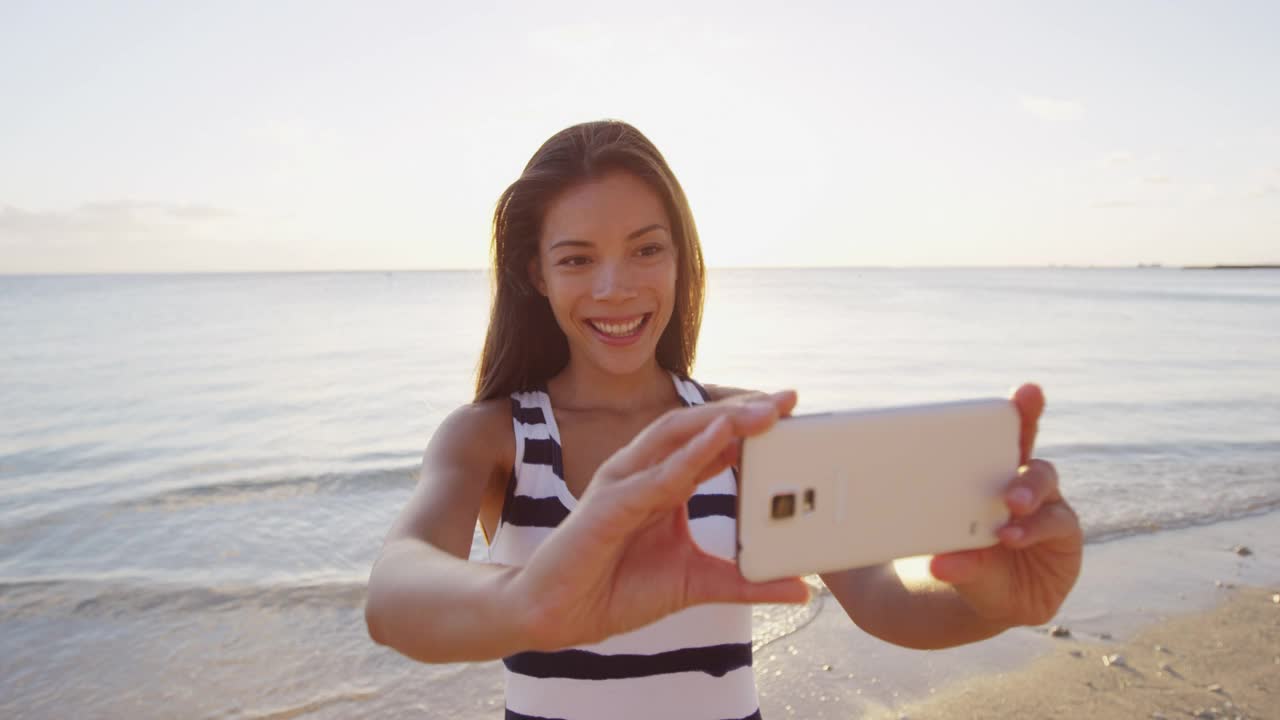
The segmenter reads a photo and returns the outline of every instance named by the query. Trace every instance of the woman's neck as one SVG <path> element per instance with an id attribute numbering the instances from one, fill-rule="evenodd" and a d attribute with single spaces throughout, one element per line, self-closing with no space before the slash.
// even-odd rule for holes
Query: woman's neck
<path id="1" fill-rule="evenodd" d="M 552 393 L 558 407 L 577 410 L 600 410 L 628 412 L 665 406 L 677 395 L 669 373 L 658 365 L 655 359 L 633 373 L 622 375 L 608 372 L 588 363 L 576 363 L 572 357 L 566 368 L 548 382 L 548 391 Z"/>

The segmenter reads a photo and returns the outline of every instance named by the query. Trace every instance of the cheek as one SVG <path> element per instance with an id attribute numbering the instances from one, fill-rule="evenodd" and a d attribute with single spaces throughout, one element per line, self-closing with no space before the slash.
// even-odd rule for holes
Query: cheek
<path id="1" fill-rule="evenodd" d="M 559 317 L 567 319 L 568 315 L 577 301 L 585 292 L 589 295 L 590 282 L 581 275 L 564 275 L 553 273 L 545 276 L 546 296 L 555 314 Z"/>
<path id="2" fill-rule="evenodd" d="M 677 286 L 678 270 L 674 262 L 669 262 L 655 269 L 655 280 L 654 285 L 660 288 L 668 306 L 674 304 L 674 299 Z"/>

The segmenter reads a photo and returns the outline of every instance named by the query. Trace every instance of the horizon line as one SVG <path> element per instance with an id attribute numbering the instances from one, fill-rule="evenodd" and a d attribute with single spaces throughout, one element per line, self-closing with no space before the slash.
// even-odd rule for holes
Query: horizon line
<path id="1" fill-rule="evenodd" d="M 1026 269 L 1280 269 L 1280 263 L 1257 263 L 1169 264 L 1155 263 L 1105 264 L 1055 263 L 988 265 L 807 265 L 727 265 L 707 266 L 706 270 L 941 270 Z M 265 269 L 157 270 L 55 271 L 0 271 L 0 277 L 134 276 L 228 275 L 307 274 L 376 274 L 454 272 L 460 273 L 491 272 L 492 266 L 479 267 L 444 267 L 343 269 L 339 268 L 319 269 Z"/>

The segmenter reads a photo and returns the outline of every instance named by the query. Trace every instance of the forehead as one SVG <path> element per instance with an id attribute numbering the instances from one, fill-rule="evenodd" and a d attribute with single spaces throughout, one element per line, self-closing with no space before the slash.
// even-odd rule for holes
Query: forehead
<path id="1" fill-rule="evenodd" d="M 540 241 L 545 242 L 569 237 L 591 241 L 604 241 L 623 238 L 629 233 L 648 224 L 658 223 L 671 228 L 661 197 L 643 181 L 628 172 L 614 172 L 592 181 L 573 186 L 559 195 L 549 204 L 544 217 Z"/>

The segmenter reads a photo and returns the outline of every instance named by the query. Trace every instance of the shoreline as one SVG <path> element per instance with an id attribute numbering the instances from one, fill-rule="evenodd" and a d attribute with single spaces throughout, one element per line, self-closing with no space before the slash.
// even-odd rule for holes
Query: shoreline
<path id="1" fill-rule="evenodd" d="M 877 720 L 971 717 L 1102 718 L 1280 718 L 1280 599 L 1275 587 L 1232 588 L 1216 609 L 1169 619 L 1140 631 L 1126 644 L 1068 638 L 1058 641 L 1053 651 L 1024 669 L 1004 675 L 989 675 L 949 686 L 944 692 L 924 700 L 869 715 Z"/>
<path id="2" fill-rule="evenodd" d="M 900 648 L 871 637 L 852 624 L 832 597 L 825 595 L 815 618 L 801 629 L 758 650 L 756 672 L 763 716 L 776 718 L 923 717 L 1049 717 L 1054 702 L 1073 709 L 1069 717 L 1105 717 L 1105 700 L 1134 705 L 1113 717 L 1152 717 L 1151 712 L 1177 715 L 1158 707 L 1157 697 L 1188 698 L 1170 681 L 1163 685 L 1152 682 L 1153 668 L 1136 668 L 1153 636 L 1163 637 L 1165 648 L 1201 648 L 1178 657 L 1190 678 L 1202 651 L 1207 635 L 1228 633 L 1237 647 L 1228 646 L 1241 662 L 1270 663 L 1280 655 L 1280 604 L 1270 603 L 1271 594 L 1280 593 L 1280 511 L 1225 522 L 1120 538 L 1086 546 L 1081 579 L 1052 623 L 1070 628 L 1071 638 L 1050 638 L 1046 627 L 1015 628 L 986 641 L 944 650 L 920 651 Z M 1114 690 L 1104 693 L 1082 683 L 1121 678 L 1118 670 L 1102 665 L 1101 654 L 1128 656 L 1149 689 L 1128 693 L 1145 697 L 1116 700 Z M 1266 686 L 1276 710 L 1257 707 L 1240 717 L 1280 717 L 1280 687 Z M 1231 690 L 1236 680 L 1249 684 L 1245 664 L 1213 681 Z M 1272 613 L 1273 623 L 1259 629 L 1247 607 L 1249 601 Z M 1018 705 L 1008 698 L 1025 696 L 1038 705 Z M 1262 671 L 1280 678 L 1280 667 L 1268 665 Z M 1237 546 L 1248 546 L 1250 554 L 1242 557 L 1232 550 Z"/>
<path id="3" fill-rule="evenodd" d="M 1063 717 L 1187 717 L 1164 711 L 1142 687 L 1112 688 L 1102 682 L 1129 679 L 1132 685 L 1152 685 L 1199 702 L 1206 684 L 1220 683 L 1245 717 L 1280 719 L 1280 710 L 1265 714 L 1250 696 L 1258 667 L 1280 655 L 1280 634 L 1263 635 L 1256 621 L 1229 620 L 1224 629 L 1202 623 L 1199 630 L 1178 630 L 1160 643 L 1180 654 L 1169 662 L 1189 681 L 1179 686 L 1151 674 L 1150 643 L 1132 637 L 1171 618 L 1199 623 L 1197 613 L 1259 588 L 1280 594 L 1280 513 L 1086 544 L 1083 576 L 1054 622 L 1071 628 L 1070 640 L 1052 638 L 1041 628 L 1017 628 L 980 643 L 945 650 L 919 651 L 891 646 L 856 629 L 830 595 L 816 594 L 813 613 L 796 631 L 762 645 L 753 658 L 762 715 L 770 720 L 794 718 L 1049 717 L 1054 707 L 1100 707 L 1099 712 L 1074 712 Z M 145 613 L 121 613 L 115 603 L 61 604 L 51 612 L 9 617 L 4 632 L 17 651 L 0 661 L 0 676 L 11 682 L 0 696 L 0 717 L 60 718 L 76 714 L 110 718 L 220 717 L 229 720 L 304 717 L 323 720 L 359 717 L 497 718 L 503 714 L 503 679 L 501 662 L 424 665 L 372 644 L 364 624 L 361 596 L 312 602 L 306 598 L 222 606 L 201 604 Z M 1186 659 L 1223 665 L 1209 644 L 1215 633 L 1230 632 L 1228 661 L 1252 659 L 1235 670 L 1209 677 Z M 1102 650 L 1123 654 L 1142 679 L 1100 665 Z M 1017 713 L 1007 708 L 1022 692 L 1036 703 Z M 1105 713 L 1113 707 L 1150 707 L 1144 712 Z M 1248 545 L 1254 553 L 1243 558 L 1230 550 L 1235 545 Z M 1280 621 L 1280 603 L 1262 608 Z M 1280 687 L 1263 684 L 1270 696 L 1280 701 Z M 1279 680 L 1280 664 L 1264 670 Z M 1047 694 L 1060 705 L 1042 704 Z"/>

